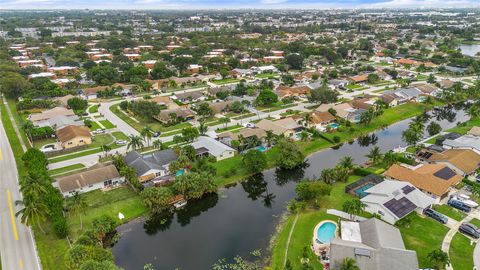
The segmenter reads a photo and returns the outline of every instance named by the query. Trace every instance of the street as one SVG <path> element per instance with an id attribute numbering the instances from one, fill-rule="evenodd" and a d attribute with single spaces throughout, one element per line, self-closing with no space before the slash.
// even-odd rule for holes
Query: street
<path id="1" fill-rule="evenodd" d="M 19 269 L 34 270 L 40 270 L 41 266 L 36 252 L 34 239 L 30 228 L 24 225 L 20 222 L 20 218 L 16 218 L 15 214 L 20 208 L 15 205 L 15 201 L 21 200 L 21 195 L 19 191 L 17 168 L 13 153 L 6 135 L 3 125 L 0 125 L 0 250 L 2 270 L 15 270 Z"/>

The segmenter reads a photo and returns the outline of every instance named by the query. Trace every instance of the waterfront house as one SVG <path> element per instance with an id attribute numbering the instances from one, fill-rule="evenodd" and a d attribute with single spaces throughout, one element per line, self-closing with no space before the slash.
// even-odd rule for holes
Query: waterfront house
<path id="1" fill-rule="evenodd" d="M 195 149 L 197 153 L 197 156 L 212 156 L 218 161 L 228 158 L 233 157 L 237 151 L 232 148 L 210 137 L 205 136 L 201 136 L 191 144 Z"/>
<path id="2" fill-rule="evenodd" d="M 177 159 L 177 155 L 175 153 L 172 149 L 166 149 L 143 155 L 136 151 L 128 152 L 124 158 L 125 163 L 136 170 L 136 174 L 140 182 L 144 183 L 164 176 L 170 174 L 169 169 L 169 164 L 173 161 Z"/>

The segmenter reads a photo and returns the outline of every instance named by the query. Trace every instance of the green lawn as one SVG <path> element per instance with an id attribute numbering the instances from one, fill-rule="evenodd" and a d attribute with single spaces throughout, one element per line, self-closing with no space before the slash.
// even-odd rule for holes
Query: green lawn
<path id="1" fill-rule="evenodd" d="M 104 129 L 112 129 L 116 127 L 115 125 L 110 122 L 111 121 L 104 119 L 106 120 L 102 120 L 98 121 L 106 128 Z"/>
<path id="2" fill-rule="evenodd" d="M 124 114 L 121 110 L 118 105 L 110 106 L 110 110 L 125 122 L 131 126 L 135 129 L 140 132 L 145 126 L 149 126 L 151 128 L 156 131 L 167 132 L 168 132 L 185 128 L 191 126 L 191 124 L 187 122 L 181 123 L 175 125 L 169 126 L 165 126 L 159 122 L 153 119 L 149 121 L 146 121 L 141 119 L 137 119 L 139 122 L 134 121 L 132 118 Z"/>
<path id="3" fill-rule="evenodd" d="M 414 212 L 403 219 L 411 220 L 409 223 L 401 224 L 397 224 L 401 232 L 406 248 L 417 252 L 420 268 L 428 268 L 433 266 L 428 262 L 427 256 L 431 251 L 441 248 L 442 241 L 449 229 L 445 226 L 430 218 L 421 217 Z"/>
<path id="4" fill-rule="evenodd" d="M 443 214 L 448 217 L 453 219 L 457 221 L 461 221 L 466 215 L 465 213 L 452 207 L 448 205 L 436 205 L 432 208 L 437 211 Z"/>
<path id="5" fill-rule="evenodd" d="M 91 121 L 91 125 L 90 130 L 93 131 L 100 129 L 102 128 L 99 126 L 99 124 L 95 121 Z"/>
<path id="6" fill-rule="evenodd" d="M 116 140 L 124 140 L 128 141 L 129 139 L 129 137 L 122 132 L 118 131 L 110 133 L 114 136 Z"/>
<path id="7" fill-rule="evenodd" d="M 228 123 L 226 129 L 224 124 L 223 126 L 222 124 L 222 128 L 217 128 L 216 130 L 217 134 L 219 132 L 223 132 L 232 130 L 241 128 L 242 126 L 238 124 L 236 125 L 228 125 Z"/>
<path id="8" fill-rule="evenodd" d="M 225 84 L 236 83 L 240 81 L 240 80 L 233 78 L 224 78 L 226 79 L 214 80 L 213 79 L 213 83 L 216 84 L 221 85 Z"/>
<path id="9" fill-rule="evenodd" d="M 20 131 L 20 134 L 27 148 L 31 147 L 27 136 L 23 129 L 22 128 L 24 121 L 25 123 L 24 119 L 17 110 L 16 103 L 16 101 L 12 99 L 7 99 L 7 102 L 16 124 Z"/>
<path id="10" fill-rule="evenodd" d="M 480 118 L 475 118 L 477 119 L 472 119 L 463 123 L 459 126 L 457 126 L 448 130 L 450 132 L 456 132 L 462 134 L 466 134 L 472 127 L 476 126 L 480 126 Z"/>
<path id="11" fill-rule="evenodd" d="M 451 242 L 450 247 L 449 254 L 451 262 L 453 269 L 458 270 L 469 270 L 473 269 L 473 252 L 475 245 L 471 245 L 469 238 L 460 233 L 456 233 Z"/>
<path id="12" fill-rule="evenodd" d="M 416 76 L 418 82 L 419 81 L 425 81 L 429 78 L 428 77 L 427 75 L 420 74 Z"/>
<path id="13" fill-rule="evenodd" d="M 67 215 L 70 228 L 70 234 L 73 239 L 76 239 L 82 232 L 80 229 L 80 214 L 82 218 L 84 228 L 88 228 L 93 220 L 93 219 L 102 215 L 108 215 L 113 217 L 119 221 L 117 222 L 125 222 L 143 215 L 147 213 L 148 210 L 138 195 L 129 188 L 125 187 L 126 188 L 119 188 L 106 192 L 104 192 L 97 190 L 82 194 L 88 205 L 85 212 L 86 213 Z M 122 221 L 118 220 L 118 213 L 121 212 L 126 218 Z"/>
<path id="14" fill-rule="evenodd" d="M 88 111 L 90 114 L 97 113 L 98 113 L 98 111 L 99 105 L 95 105 L 91 106 L 88 110 Z"/>
<path id="15" fill-rule="evenodd" d="M 11 122 L 4 104 L 0 98 L 0 109 L 1 119 L 10 144 L 12 149 L 13 154 L 17 164 L 17 168 L 20 176 L 25 175 L 25 168 L 23 162 L 21 158 L 23 154 L 23 150 L 21 146 L 20 141 L 14 128 L 12 122 Z"/>
<path id="16" fill-rule="evenodd" d="M 33 146 L 38 149 L 45 145 L 55 143 L 58 141 L 54 138 L 44 138 L 46 139 L 34 140 L 33 142 Z"/>
<path id="17" fill-rule="evenodd" d="M 75 152 L 68 154 L 56 157 L 53 157 L 49 158 L 49 162 L 52 163 L 63 161 L 75 158 L 93 154 L 102 152 L 100 146 L 105 145 L 110 145 L 112 149 L 115 149 L 121 147 L 121 146 L 114 144 L 115 139 L 112 135 L 108 134 L 98 134 L 100 135 L 95 135 L 92 142 L 86 149 Z"/>
<path id="18" fill-rule="evenodd" d="M 64 175 L 68 173 L 73 171 L 77 171 L 85 168 L 86 167 L 82 164 L 74 164 L 72 165 L 71 165 L 64 167 L 51 170 L 48 171 L 49 175 L 53 176 L 57 176 Z"/>
<path id="19" fill-rule="evenodd" d="M 350 84 L 345 87 L 349 90 L 351 90 L 358 91 L 368 89 L 368 87 L 360 85 L 354 84 Z"/>
<path id="20" fill-rule="evenodd" d="M 470 223 L 480 228 L 480 220 L 475 218 L 474 219 L 470 221 Z"/>
<path id="21" fill-rule="evenodd" d="M 256 78 L 265 79 L 273 79 L 278 77 L 278 74 L 274 73 L 262 73 L 260 74 L 256 74 L 255 76 Z"/>

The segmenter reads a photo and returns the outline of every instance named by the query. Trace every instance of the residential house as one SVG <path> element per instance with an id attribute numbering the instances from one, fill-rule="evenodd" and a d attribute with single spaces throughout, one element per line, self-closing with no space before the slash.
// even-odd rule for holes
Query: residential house
<path id="1" fill-rule="evenodd" d="M 251 69 L 253 72 L 259 74 L 257 73 L 274 72 L 278 72 L 278 70 L 275 66 L 271 65 L 266 65 L 268 66 L 256 66 L 251 68 Z"/>
<path id="2" fill-rule="evenodd" d="M 190 74 L 196 74 L 200 72 L 201 70 L 202 72 L 203 67 L 202 65 L 194 64 L 190 64 L 187 69 Z"/>
<path id="3" fill-rule="evenodd" d="M 233 102 L 231 101 L 221 101 L 219 102 L 208 102 L 209 107 L 213 110 L 212 111 L 215 115 L 220 114 L 222 114 L 229 111 L 230 107 L 231 106 Z"/>
<path id="4" fill-rule="evenodd" d="M 470 149 L 474 151 L 479 154 L 480 154 L 480 137 L 475 136 L 471 135 L 465 135 L 452 139 L 445 139 L 443 142 L 442 146 L 447 149 Z"/>
<path id="5" fill-rule="evenodd" d="M 355 222 L 341 221 L 341 238 L 333 238 L 330 242 L 330 269 L 341 269 L 345 258 L 354 258 L 359 269 L 368 269 L 409 270 L 418 270 L 419 266 L 416 252 L 411 250 L 406 249 L 399 229 L 376 218 L 372 218 L 367 220 L 359 222 Z"/>
<path id="6" fill-rule="evenodd" d="M 149 100 L 155 102 L 160 105 L 166 106 L 168 110 L 177 109 L 181 107 L 175 103 L 169 96 L 156 96 Z"/>
<path id="7" fill-rule="evenodd" d="M 291 98 L 306 98 L 309 93 L 310 93 L 311 89 L 307 86 L 301 86 L 291 87 L 287 86 L 281 85 L 277 87 L 275 91 L 278 96 L 280 99 Z"/>
<path id="8" fill-rule="evenodd" d="M 230 158 L 234 156 L 236 152 L 234 149 L 210 137 L 205 136 L 201 136 L 196 140 L 191 145 L 195 148 L 197 156 L 213 156 L 218 161 L 228 158 Z"/>
<path id="9" fill-rule="evenodd" d="M 329 87 L 333 90 L 344 90 L 345 88 L 348 84 L 348 80 L 336 79 L 331 79 L 333 80 L 329 80 L 328 83 Z M 320 87 L 320 84 L 318 87 L 314 87 L 316 88 Z"/>
<path id="10" fill-rule="evenodd" d="M 447 166 L 443 164 L 422 164 L 415 167 L 406 167 L 394 164 L 383 174 L 387 179 L 408 182 L 436 200 L 435 203 L 437 203 L 442 199 L 448 197 L 449 194 L 452 187 L 459 183 L 464 178 L 458 174 Z"/>
<path id="11" fill-rule="evenodd" d="M 253 73 L 251 69 L 245 69 L 235 68 L 229 72 L 229 75 L 234 78 L 244 78 L 252 75 L 252 73 Z"/>
<path id="12" fill-rule="evenodd" d="M 396 96 L 392 94 L 383 94 L 378 98 L 381 100 L 387 105 L 390 107 L 395 107 L 400 104 Z"/>
<path id="13" fill-rule="evenodd" d="M 310 113 L 311 119 L 311 125 L 321 131 L 325 130 L 327 126 L 335 122 L 336 118 L 329 112 L 328 111 L 324 112 L 316 111 L 314 111 Z"/>
<path id="14" fill-rule="evenodd" d="M 449 149 L 442 152 L 441 153 L 427 149 L 422 149 L 417 155 L 418 159 L 424 162 L 440 164 L 444 164 L 457 173 L 465 177 L 466 176 L 474 174 L 480 166 L 480 154 L 472 150 L 468 149 Z"/>
<path id="15" fill-rule="evenodd" d="M 296 122 L 293 118 L 289 117 L 276 121 L 272 121 L 267 119 L 263 119 L 255 125 L 257 126 L 257 127 L 266 131 L 270 131 L 274 134 L 278 136 L 283 135 L 286 137 L 294 137 L 295 134 L 299 132 L 304 128 Z"/>
<path id="16" fill-rule="evenodd" d="M 125 163 L 136 170 L 136 174 L 140 182 L 143 183 L 151 181 L 176 172 L 169 172 L 169 164 L 173 161 L 177 159 L 177 155 L 175 153 L 172 149 L 166 149 L 143 155 L 135 151 L 128 152 L 124 158 Z"/>
<path id="17" fill-rule="evenodd" d="M 232 146 L 231 142 L 235 140 L 235 141 L 239 141 L 241 137 L 243 140 L 247 141 L 255 137 L 261 142 L 267 135 L 266 131 L 262 129 L 258 128 L 245 128 L 235 133 L 228 131 L 217 135 L 217 139 L 221 142 L 229 146 Z"/>
<path id="18" fill-rule="evenodd" d="M 175 95 L 171 97 L 183 103 L 188 103 L 197 102 L 203 100 L 207 99 L 206 98 L 203 94 L 203 92 L 199 90 L 199 91 L 186 92 L 182 93 L 175 93 Z"/>
<path id="19" fill-rule="evenodd" d="M 423 94 L 432 96 L 437 97 L 443 91 L 434 85 L 426 83 L 419 83 L 421 84 L 416 84 L 411 86 L 422 92 Z"/>
<path id="20" fill-rule="evenodd" d="M 98 86 L 94 87 L 91 87 L 82 89 L 80 95 L 85 99 L 89 100 L 93 99 L 97 99 L 98 96 L 97 95 L 98 92 L 106 90 L 109 87 L 107 86 Z"/>
<path id="21" fill-rule="evenodd" d="M 154 118 L 160 122 L 162 123 L 166 123 L 175 122 L 180 119 L 184 121 L 188 121 L 194 119 L 195 117 L 195 113 L 191 110 L 187 108 L 175 108 L 177 109 L 173 109 L 161 110 L 160 114 L 155 117 Z"/>
<path id="22" fill-rule="evenodd" d="M 455 82 L 449 79 L 442 79 L 442 80 L 438 82 L 438 83 L 442 89 L 447 89 L 453 87 L 453 86 L 455 83 Z"/>
<path id="23" fill-rule="evenodd" d="M 35 122 L 34 126 L 41 127 L 50 127 L 54 130 L 62 129 L 63 127 L 71 125 L 80 126 L 84 126 L 84 122 L 83 122 L 78 115 L 70 116 L 59 115 L 51 118 L 47 120 L 39 122 Z"/>
<path id="24" fill-rule="evenodd" d="M 95 166 L 85 171 L 80 172 L 76 173 L 66 176 L 55 178 L 56 182 L 54 184 L 60 191 L 65 198 L 72 196 L 77 192 L 82 193 L 100 189 L 115 187 L 124 183 L 124 177 L 120 176 L 119 172 L 114 165 L 108 165 L 106 166 Z"/>
<path id="25" fill-rule="evenodd" d="M 88 145 L 92 143 L 92 137 L 89 129 L 84 126 L 69 125 L 56 130 L 56 136 L 61 145 L 62 149 L 68 149 L 81 146 Z"/>
<path id="26" fill-rule="evenodd" d="M 390 95 L 394 97 L 398 102 L 398 104 L 402 104 L 407 102 L 410 101 L 418 101 L 421 99 L 420 98 L 423 94 L 419 89 L 412 87 L 408 88 L 402 88 L 393 90 L 385 91 L 384 91 L 382 96 L 385 95 Z"/>
<path id="27" fill-rule="evenodd" d="M 227 86 L 222 86 L 220 87 L 208 88 L 207 93 L 210 96 L 216 98 L 216 95 L 221 92 L 228 92 L 228 93 L 232 91 L 232 88 Z"/>
<path id="28" fill-rule="evenodd" d="M 40 122 L 48 121 L 50 119 L 54 117 L 61 116 L 75 116 L 75 114 L 73 110 L 62 107 L 56 107 L 51 109 L 40 112 L 42 113 L 31 114 L 28 118 L 34 125 Z"/>
<path id="29" fill-rule="evenodd" d="M 391 224 L 395 223 L 410 213 L 414 211 L 420 214 L 427 208 L 428 208 L 433 204 L 435 200 L 410 184 L 404 182 L 388 180 L 385 180 L 363 191 L 366 195 L 361 200 L 366 206 L 365 210 L 372 214 L 378 214 L 381 218 L 383 220 Z"/>
<path id="30" fill-rule="evenodd" d="M 63 107 L 67 108 L 68 106 L 68 100 L 75 97 L 75 96 L 68 94 L 68 95 L 61 97 L 57 97 L 52 99 L 57 102 L 59 102 L 57 103 Z"/>
<path id="31" fill-rule="evenodd" d="M 328 104 L 322 104 L 315 110 L 321 112 L 327 112 L 331 110 L 329 109 L 333 109 L 336 113 L 336 117 L 337 116 L 344 119 L 349 121 L 355 123 L 359 122 L 361 118 L 361 114 L 366 111 L 363 109 L 355 108 L 349 103 L 344 102 L 346 103 L 332 104 L 334 103 Z"/>
<path id="32" fill-rule="evenodd" d="M 356 76 L 349 77 L 349 81 L 353 84 L 357 84 L 364 83 L 368 81 L 368 74 L 362 74 L 358 75 L 354 75 Z"/>

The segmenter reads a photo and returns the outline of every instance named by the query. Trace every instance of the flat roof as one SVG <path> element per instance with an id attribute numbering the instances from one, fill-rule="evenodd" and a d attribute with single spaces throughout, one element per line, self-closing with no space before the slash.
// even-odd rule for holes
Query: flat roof
<path id="1" fill-rule="evenodd" d="M 347 241 L 359 242 L 360 244 L 362 241 L 362 239 L 360 230 L 360 226 L 358 222 L 345 221 L 341 221 L 341 239 Z"/>

